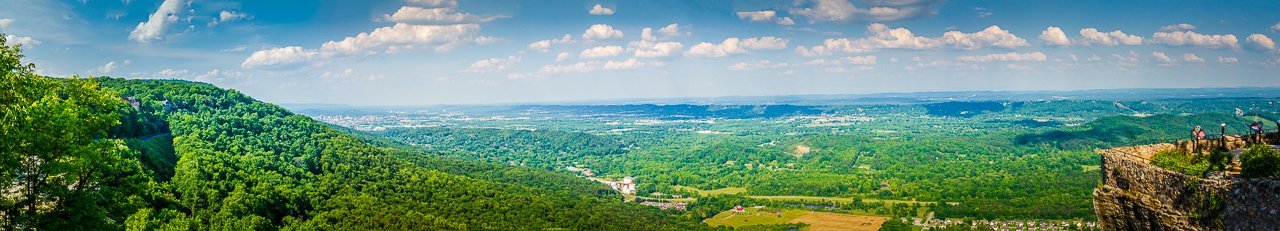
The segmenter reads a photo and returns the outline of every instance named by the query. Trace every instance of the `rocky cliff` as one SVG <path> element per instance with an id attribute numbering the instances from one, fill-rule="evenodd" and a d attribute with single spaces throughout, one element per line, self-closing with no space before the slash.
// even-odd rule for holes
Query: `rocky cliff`
<path id="1" fill-rule="evenodd" d="M 1102 156 L 1102 182 L 1094 192 L 1094 203 L 1100 226 L 1105 230 L 1280 230 L 1280 179 L 1247 179 L 1225 174 L 1212 174 L 1206 177 L 1191 176 L 1152 165 L 1144 157 L 1151 156 L 1146 153 L 1134 153 L 1135 149 L 1113 149 L 1099 151 Z"/>

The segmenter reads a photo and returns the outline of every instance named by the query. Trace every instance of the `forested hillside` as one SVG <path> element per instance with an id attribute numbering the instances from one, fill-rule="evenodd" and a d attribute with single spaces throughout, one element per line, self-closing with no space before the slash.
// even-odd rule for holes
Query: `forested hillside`
<path id="1" fill-rule="evenodd" d="M 260 102 L 240 93 L 201 83 L 159 80 L 85 79 L 57 79 L 34 76 L 29 66 L 21 65 L 17 50 L 4 46 L 2 100 L 4 121 L 2 175 L 8 189 L 0 201 L 0 229 L 179 230 L 229 229 L 234 230 L 405 230 L 505 229 L 530 230 L 562 228 L 580 230 L 684 230 L 705 228 L 696 221 L 684 220 L 655 208 L 625 203 L 603 185 L 569 175 L 533 169 L 444 159 L 416 151 L 372 146 L 352 135 L 271 104 Z"/>

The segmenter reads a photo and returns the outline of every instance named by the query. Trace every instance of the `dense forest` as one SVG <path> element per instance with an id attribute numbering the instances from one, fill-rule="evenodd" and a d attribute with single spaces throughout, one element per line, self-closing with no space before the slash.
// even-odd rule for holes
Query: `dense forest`
<path id="1" fill-rule="evenodd" d="M 22 64 L 18 48 L 4 46 L 0 108 L 4 113 L 0 178 L 8 189 L 0 200 L 0 229 L 179 230 L 229 229 L 236 230 L 354 230 L 447 230 L 468 229 L 685 230 L 708 228 L 696 221 L 646 206 L 621 202 L 621 197 L 601 184 L 564 174 L 534 169 L 442 158 L 443 154 L 369 145 L 361 137 L 235 92 L 200 83 L 165 80 L 128 80 L 104 78 L 50 78 L 34 75 L 31 65 Z"/>

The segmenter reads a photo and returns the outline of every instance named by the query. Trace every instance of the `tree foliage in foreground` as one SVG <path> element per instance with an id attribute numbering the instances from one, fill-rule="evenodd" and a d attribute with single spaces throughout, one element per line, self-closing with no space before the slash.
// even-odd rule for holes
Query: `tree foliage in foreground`
<path id="1" fill-rule="evenodd" d="M 525 168 L 439 159 L 409 150 L 371 146 L 354 136 L 271 104 L 259 102 L 233 90 L 225 90 L 206 84 L 166 80 L 58 79 L 35 76 L 30 65 L 22 65 L 19 50 L 4 45 L 0 49 L 4 78 L 0 86 L 0 127 L 0 177 L 6 184 L 0 202 L 0 229 L 179 230 L 452 230 L 475 229 L 520 230 L 558 229 L 589 230 L 686 230 L 707 228 L 699 223 L 650 207 L 620 202 L 621 197 L 602 189 L 604 185 L 563 174 Z M 124 96 L 138 100 L 136 108 L 121 102 Z"/>

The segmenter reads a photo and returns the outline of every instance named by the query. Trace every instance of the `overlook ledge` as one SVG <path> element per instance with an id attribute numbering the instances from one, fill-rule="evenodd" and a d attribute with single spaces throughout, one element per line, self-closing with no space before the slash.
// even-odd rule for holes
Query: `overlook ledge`
<path id="1" fill-rule="evenodd" d="M 1151 164 L 1149 158 L 1156 152 L 1176 147 L 1172 144 L 1156 144 L 1152 145 L 1096 150 L 1102 155 L 1101 182 L 1094 192 L 1094 207 L 1102 230 L 1273 230 L 1280 225 L 1280 178 L 1274 177 L 1247 179 L 1239 175 L 1226 172 L 1211 172 L 1203 176 L 1188 175 Z"/>

